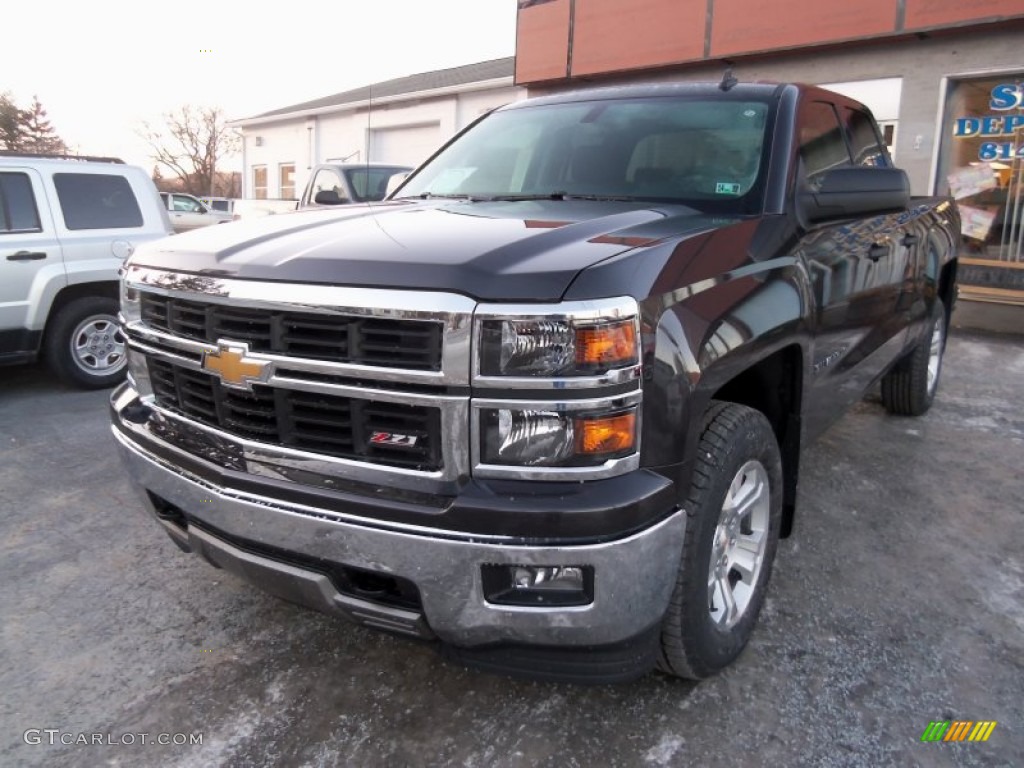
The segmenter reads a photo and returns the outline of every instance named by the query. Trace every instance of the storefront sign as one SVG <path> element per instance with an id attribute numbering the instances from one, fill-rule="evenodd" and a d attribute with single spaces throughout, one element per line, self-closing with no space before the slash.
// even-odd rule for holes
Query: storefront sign
<path id="1" fill-rule="evenodd" d="M 983 116 L 968 116 L 956 118 L 954 122 L 953 134 L 955 138 L 979 138 L 1004 137 L 1017 140 L 982 142 L 979 147 L 978 158 L 985 161 L 1000 160 L 1009 160 L 1015 157 L 1024 157 L 1024 118 L 1024 114 L 991 114 Z M 992 87 L 988 107 L 995 112 L 1024 109 L 1024 83 L 1003 83 Z"/>

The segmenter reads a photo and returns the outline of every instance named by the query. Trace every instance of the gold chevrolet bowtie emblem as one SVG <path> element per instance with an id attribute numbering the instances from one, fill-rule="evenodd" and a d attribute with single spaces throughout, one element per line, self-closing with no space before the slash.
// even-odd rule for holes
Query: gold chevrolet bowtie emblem
<path id="1" fill-rule="evenodd" d="M 252 382 L 262 382 L 267 380 L 272 372 L 272 366 L 270 362 L 247 357 L 248 351 L 248 344 L 219 341 L 217 352 L 206 352 L 203 357 L 202 366 L 205 371 L 218 375 L 225 386 L 252 391 Z"/>

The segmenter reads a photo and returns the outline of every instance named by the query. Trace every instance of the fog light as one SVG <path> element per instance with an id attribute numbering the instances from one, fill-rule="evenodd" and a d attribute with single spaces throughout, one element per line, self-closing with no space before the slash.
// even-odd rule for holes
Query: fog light
<path id="1" fill-rule="evenodd" d="M 594 579 L 593 568 L 589 566 L 488 565 L 483 565 L 482 570 L 482 580 L 486 600 L 491 603 L 506 605 L 535 606 L 567 606 L 586 605 L 593 602 L 594 590 Z"/>

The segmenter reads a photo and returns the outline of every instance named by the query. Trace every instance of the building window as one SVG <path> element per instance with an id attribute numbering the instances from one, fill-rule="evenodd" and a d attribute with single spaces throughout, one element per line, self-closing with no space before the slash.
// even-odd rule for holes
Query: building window
<path id="1" fill-rule="evenodd" d="M 979 297 L 988 293 L 1004 301 L 1012 295 L 1013 302 L 1024 299 L 1024 165 L 1024 86 L 1021 73 L 979 78 L 950 79 L 942 123 L 943 127 L 936 178 L 936 193 L 950 195 L 956 200 L 962 221 L 961 269 L 958 273 L 960 284 L 974 287 Z"/>
<path id="2" fill-rule="evenodd" d="M 280 198 L 290 200 L 296 199 L 295 190 L 295 164 L 293 163 L 279 165 L 279 180 Z"/>
<path id="3" fill-rule="evenodd" d="M 253 166 L 253 197 L 256 199 L 267 199 L 267 170 L 266 166 Z"/>

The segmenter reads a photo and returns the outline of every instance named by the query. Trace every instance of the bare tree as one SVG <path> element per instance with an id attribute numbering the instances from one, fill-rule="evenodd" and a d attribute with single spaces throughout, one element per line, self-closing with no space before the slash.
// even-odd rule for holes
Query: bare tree
<path id="1" fill-rule="evenodd" d="M 147 141 L 153 151 L 150 158 L 172 172 L 186 192 L 199 196 L 214 195 L 225 192 L 222 175 L 216 171 L 221 161 L 237 152 L 239 138 L 226 126 L 224 112 L 219 108 L 184 105 L 176 111 L 164 115 L 165 125 L 161 130 L 143 122 L 139 135 Z"/>

